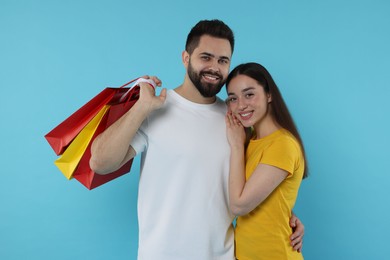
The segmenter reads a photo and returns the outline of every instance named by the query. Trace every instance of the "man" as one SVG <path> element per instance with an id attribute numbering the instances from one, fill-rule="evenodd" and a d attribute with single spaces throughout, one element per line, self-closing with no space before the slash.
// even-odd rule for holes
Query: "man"
<path id="1" fill-rule="evenodd" d="M 183 83 L 173 90 L 163 89 L 157 97 L 153 88 L 146 83 L 140 83 L 141 90 L 138 102 L 121 118 L 97 138 L 92 145 L 91 167 L 96 173 L 105 174 L 113 171 L 138 154 L 142 154 L 138 201 L 139 239 L 138 259 L 165 260 L 200 260 L 217 259 L 230 260 L 234 259 L 234 241 L 232 221 L 234 217 L 229 210 L 228 203 L 229 147 L 226 136 L 225 122 L 226 104 L 216 96 L 224 84 L 228 74 L 234 46 L 234 36 L 230 28 L 219 20 L 203 20 L 193 27 L 187 38 L 186 47 L 182 54 L 183 63 L 187 71 Z M 300 250 L 303 233 L 303 225 L 297 220 L 298 225 L 296 235 L 297 239 L 292 242 Z M 154 76 L 154 80 L 159 87 L 162 83 Z"/>

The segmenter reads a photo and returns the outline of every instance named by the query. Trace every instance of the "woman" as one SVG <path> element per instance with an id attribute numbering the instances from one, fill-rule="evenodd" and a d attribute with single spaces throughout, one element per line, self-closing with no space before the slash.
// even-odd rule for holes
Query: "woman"
<path id="1" fill-rule="evenodd" d="M 303 259 L 302 253 L 293 250 L 289 243 L 288 237 L 291 232 L 289 221 L 298 193 L 301 180 L 307 176 L 307 172 L 304 149 L 300 136 L 286 105 L 275 83 L 268 71 L 258 63 L 247 63 L 237 66 L 229 75 L 226 83 L 228 95 L 227 103 L 229 108 L 226 118 L 227 133 L 231 151 L 230 164 L 229 195 L 231 211 L 237 216 L 235 235 L 236 243 L 236 256 L 238 260 L 271 259 Z M 248 141 L 246 131 L 251 129 L 251 135 Z"/>

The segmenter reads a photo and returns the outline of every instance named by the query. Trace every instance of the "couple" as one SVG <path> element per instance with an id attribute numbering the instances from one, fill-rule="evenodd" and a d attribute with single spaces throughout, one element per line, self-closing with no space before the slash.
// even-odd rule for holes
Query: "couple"
<path id="1" fill-rule="evenodd" d="M 261 65 L 255 64 L 240 65 L 229 74 L 231 58 L 234 48 L 234 35 L 230 28 L 220 20 L 203 20 L 196 24 L 189 33 L 182 59 L 187 72 L 183 83 L 173 90 L 162 89 L 159 95 L 146 83 L 140 83 L 141 90 L 138 102 L 120 119 L 94 140 L 92 147 L 91 168 L 97 173 L 106 174 L 115 170 L 138 154 L 142 155 L 138 200 L 139 242 L 138 259 L 179 260 L 227 260 L 238 259 L 302 259 L 301 250 L 304 225 L 291 213 L 304 170 L 304 156 L 302 146 L 289 113 L 271 77 Z M 229 113 L 225 103 L 216 96 L 226 81 L 227 83 Z M 235 242 L 233 222 L 235 215 L 244 215 L 238 218 Z M 247 130 L 252 127 L 252 136 L 247 143 Z M 161 83 L 157 77 L 149 77 L 160 87 Z M 279 121 L 279 110 L 282 106 L 282 122 Z M 264 154 L 264 163 L 260 154 Z"/>

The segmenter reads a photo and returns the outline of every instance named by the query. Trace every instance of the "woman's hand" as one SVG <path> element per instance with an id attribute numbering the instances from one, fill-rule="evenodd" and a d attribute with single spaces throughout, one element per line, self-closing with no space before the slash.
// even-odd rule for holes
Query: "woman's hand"
<path id="1" fill-rule="evenodd" d="M 246 136 L 245 130 L 244 128 L 238 119 L 229 111 L 226 116 L 225 118 L 227 131 L 227 137 L 231 148 L 240 147 L 241 147 L 245 144 Z"/>

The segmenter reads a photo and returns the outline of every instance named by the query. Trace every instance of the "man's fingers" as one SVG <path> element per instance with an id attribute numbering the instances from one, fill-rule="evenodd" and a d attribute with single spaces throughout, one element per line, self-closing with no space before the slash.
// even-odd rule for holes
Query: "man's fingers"
<path id="1" fill-rule="evenodd" d="M 290 225 L 293 229 L 294 228 L 297 226 L 297 222 L 300 220 L 295 216 L 297 215 L 293 214 L 290 219 Z"/>
<path id="2" fill-rule="evenodd" d="M 290 237 L 290 240 L 293 240 L 300 237 L 302 240 L 302 238 L 304 234 L 304 229 L 302 225 L 297 225 L 297 227 L 293 228 L 293 233 Z"/>
<path id="3" fill-rule="evenodd" d="M 163 88 L 160 93 L 159 96 L 162 101 L 165 101 L 167 94 L 167 89 L 165 88 Z"/>
<path id="4" fill-rule="evenodd" d="M 145 76 L 141 76 L 140 78 L 149 79 L 154 81 L 155 85 L 160 87 L 162 85 L 162 81 L 156 76 L 143 75 Z"/>
<path id="5" fill-rule="evenodd" d="M 295 231 L 290 237 L 291 242 L 290 243 L 294 250 L 300 252 L 301 252 L 303 244 L 303 231 L 301 230 L 295 230 Z"/>
<path id="6" fill-rule="evenodd" d="M 301 252 L 303 245 L 303 240 L 300 240 L 300 241 L 294 244 L 292 241 L 291 245 L 292 245 L 294 250 L 300 252 Z"/>
<path id="7" fill-rule="evenodd" d="M 155 82 L 156 86 L 161 86 L 162 85 L 162 81 L 156 76 L 150 76 L 150 80 L 151 79 Z"/>

